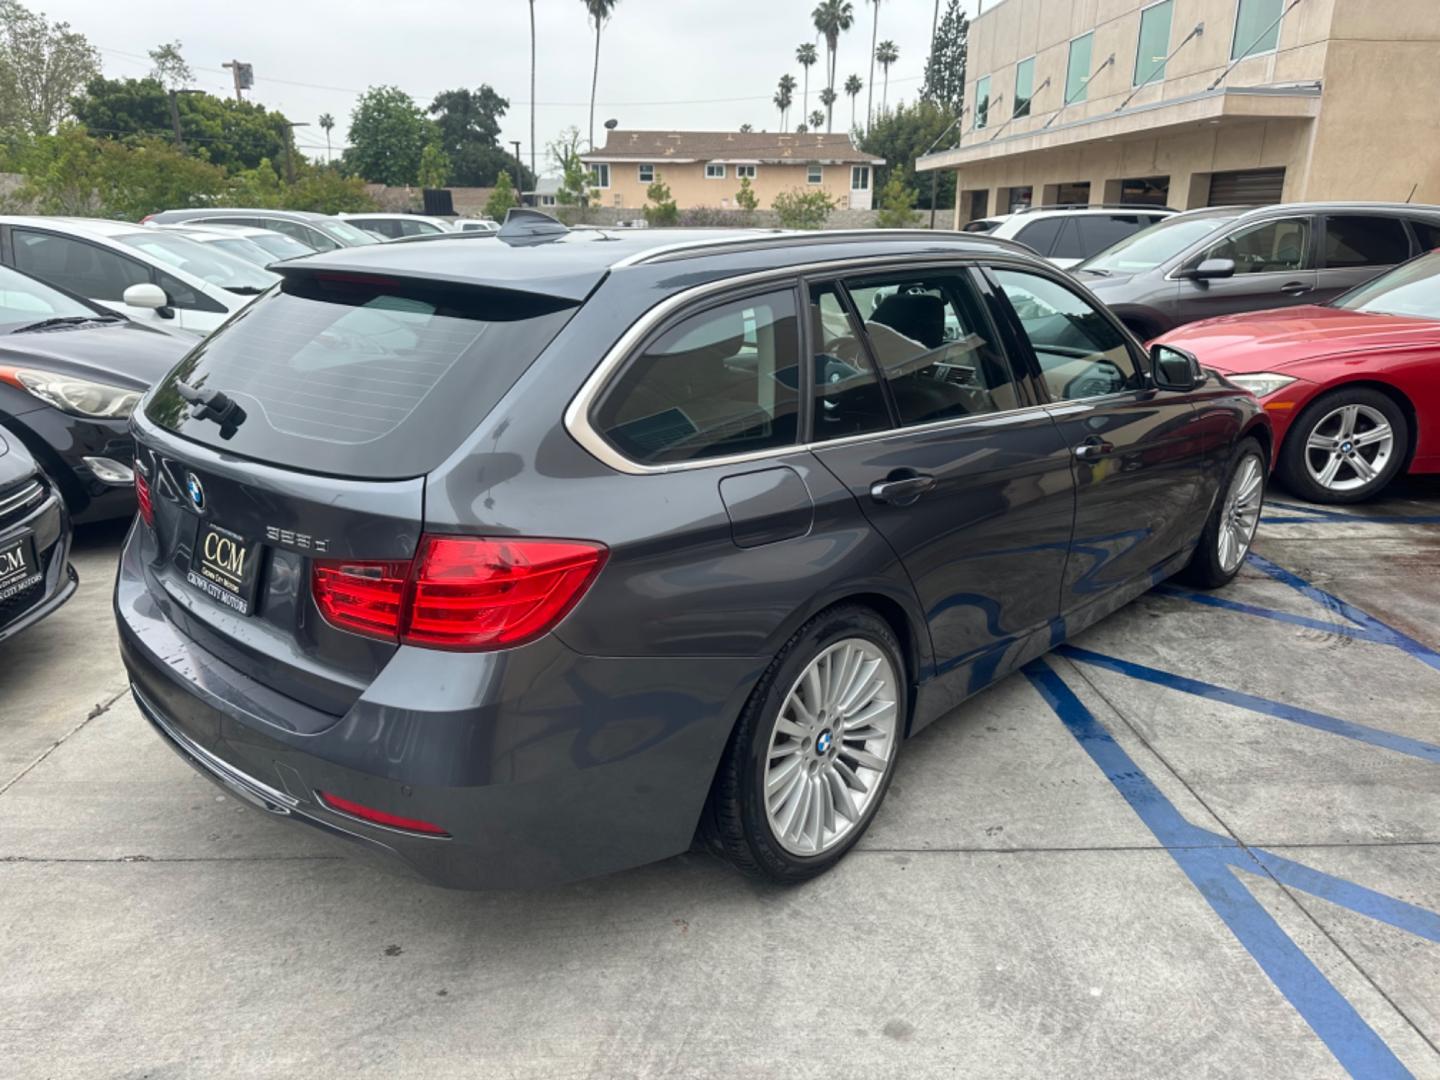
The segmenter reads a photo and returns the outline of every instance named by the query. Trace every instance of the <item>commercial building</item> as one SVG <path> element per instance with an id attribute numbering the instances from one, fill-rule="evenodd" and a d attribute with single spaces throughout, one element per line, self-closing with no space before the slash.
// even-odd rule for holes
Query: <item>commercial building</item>
<path id="1" fill-rule="evenodd" d="M 1435 138 L 1440 87 L 1440 2 L 1429 0 L 999 0 L 971 23 L 966 93 L 957 146 L 919 159 L 919 171 L 941 169 L 957 187 L 956 224 L 1029 204 L 1140 202 L 1181 208 L 1240 203 L 1344 199 L 1440 202 L 1440 139 Z"/>

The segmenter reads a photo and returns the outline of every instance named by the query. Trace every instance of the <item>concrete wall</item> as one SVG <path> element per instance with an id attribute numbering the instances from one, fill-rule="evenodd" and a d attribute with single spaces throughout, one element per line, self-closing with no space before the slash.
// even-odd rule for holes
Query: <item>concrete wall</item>
<path id="1" fill-rule="evenodd" d="M 643 220 L 643 209 L 633 207 L 591 206 L 582 213 L 577 207 L 559 207 L 545 210 L 570 224 L 613 226 L 636 220 Z M 780 225 L 778 215 L 772 210 L 758 210 L 751 215 L 741 211 L 704 208 L 704 220 L 696 223 L 698 227 L 774 228 Z M 873 209 L 857 210 L 840 209 L 831 213 L 822 227 L 827 230 L 875 228 L 878 211 Z M 913 228 L 928 228 L 929 217 L 928 212 L 915 211 Z M 942 211 L 937 217 L 937 229 L 949 229 L 951 221 L 950 211 Z M 687 225 L 686 212 L 681 210 L 681 226 Z"/>
<path id="2" fill-rule="evenodd" d="M 726 165 L 726 179 L 706 179 L 704 163 L 658 162 L 655 174 L 670 187 L 671 196 L 681 209 L 696 207 L 733 208 L 740 183 L 734 163 Z M 850 205 L 851 165 L 822 165 L 822 184 L 811 185 L 807 180 L 808 164 L 794 164 L 758 164 L 751 184 L 762 209 L 768 209 L 777 194 L 799 188 L 804 191 L 822 190 L 843 208 Z M 648 184 L 638 181 L 638 162 L 611 162 L 610 167 L 610 188 L 594 192 L 601 205 L 627 207 L 644 206 Z M 872 167 L 872 192 L 874 179 Z"/>

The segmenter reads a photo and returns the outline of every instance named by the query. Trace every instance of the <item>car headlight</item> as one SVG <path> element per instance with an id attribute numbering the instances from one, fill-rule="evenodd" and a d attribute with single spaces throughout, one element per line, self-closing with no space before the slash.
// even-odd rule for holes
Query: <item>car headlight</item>
<path id="1" fill-rule="evenodd" d="M 1251 392 L 1258 398 L 1264 398 L 1295 382 L 1296 378 L 1274 373 L 1258 373 L 1254 374 L 1246 374 L 1226 375 L 1229 381 Z"/>
<path id="2" fill-rule="evenodd" d="M 96 382 L 61 374 L 29 369 L 18 369 L 4 372 L 8 380 L 43 401 L 66 413 L 93 418 L 124 418 L 130 415 L 141 396 L 140 391 Z"/>

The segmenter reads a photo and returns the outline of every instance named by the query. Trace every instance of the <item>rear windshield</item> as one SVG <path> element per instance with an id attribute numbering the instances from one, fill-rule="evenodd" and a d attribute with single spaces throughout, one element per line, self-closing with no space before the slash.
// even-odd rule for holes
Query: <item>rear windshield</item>
<path id="1" fill-rule="evenodd" d="M 570 318 L 576 306 L 569 301 L 517 292 L 434 285 L 335 273 L 292 275 L 192 351 L 153 391 L 144 414 L 158 426 L 218 449 L 281 466 L 345 477 L 394 478 L 418 476 L 434 468 L 469 434 Z M 229 427 L 191 416 L 185 390 L 221 391 L 243 410 L 243 419 Z"/>

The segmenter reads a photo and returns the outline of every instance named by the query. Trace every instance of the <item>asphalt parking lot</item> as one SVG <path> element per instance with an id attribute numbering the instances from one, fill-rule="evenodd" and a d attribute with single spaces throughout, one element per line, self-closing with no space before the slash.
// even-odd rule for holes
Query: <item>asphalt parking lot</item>
<path id="1" fill-rule="evenodd" d="M 7 1077 L 525 1076 L 1110 1077 L 1440 1077 L 1440 484 L 1427 480 L 1366 508 L 1321 511 L 1276 493 L 1243 578 L 1211 599 L 1164 587 L 1105 621 L 1063 651 L 996 686 L 907 744 L 886 805 L 859 849 L 820 881 L 788 891 L 755 885 L 701 854 L 570 887 L 527 893 L 457 894 L 384 874 L 320 838 L 241 807 L 181 763 L 147 728 L 127 695 L 108 605 L 120 527 L 89 528 L 77 538 L 81 593 L 54 618 L 0 647 L 0 1071 Z"/>

